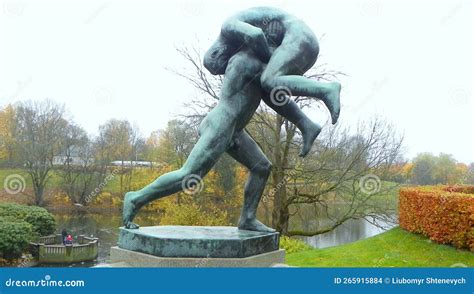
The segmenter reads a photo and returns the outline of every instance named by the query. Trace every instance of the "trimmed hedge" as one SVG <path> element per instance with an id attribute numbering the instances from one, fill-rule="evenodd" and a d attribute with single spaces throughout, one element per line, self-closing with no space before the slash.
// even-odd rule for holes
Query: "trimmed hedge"
<path id="1" fill-rule="evenodd" d="M 402 228 L 411 232 L 418 233 L 428 236 L 432 240 L 444 244 L 451 244 L 458 248 L 467 248 L 474 252 L 474 186 L 426 186 L 420 187 L 404 188 L 400 189 L 399 205 L 399 221 Z"/>
<path id="2" fill-rule="evenodd" d="M 35 206 L 31 206 L 21 205 L 13 203 L 2 203 L 0 206 L 0 217 L 11 218 L 18 222 L 19 221 L 23 221 L 29 223 L 32 227 L 33 233 L 35 233 L 39 236 L 43 236 L 48 235 L 54 233 L 56 225 L 53 215 L 49 213 L 46 209 L 39 207 Z"/>

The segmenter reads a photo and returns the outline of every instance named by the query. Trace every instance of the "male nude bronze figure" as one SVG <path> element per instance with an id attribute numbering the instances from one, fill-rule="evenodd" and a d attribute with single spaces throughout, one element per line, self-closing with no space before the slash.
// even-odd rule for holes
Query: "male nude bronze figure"
<path id="1" fill-rule="evenodd" d="M 334 125 L 339 118 L 340 108 L 340 93 L 341 87 L 338 82 L 324 83 L 301 76 L 315 64 L 319 53 L 319 45 L 316 37 L 310 28 L 302 21 L 294 16 L 276 8 L 268 7 L 255 7 L 240 12 L 229 18 L 223 23 L 218 40 L 208 51 L 204 60 L 204 64 L 212 74 L 222 74 L 225 69 L 226 63 L 206 65 L 206 60 L 213 61 L 219 56 L 218 60 L 226 61 L 226 56 L 230 56 L 241 48 L 249 48 L 262 62 L 267 64 L 261 76 L 261 85 L 266 94 L 262 98 L 267 105 L 294 124 L 301 132 L 303 139 L 303 145 L 299 155 L 302 157 L 306 156 L 321 130 L 320 126 L 312 121 L 301 111 L 296 103 L 288 98 L 282 99 L 280 93 L 289 96 L 305 96 L 320 99 L 327 107 L 331 115 L 331 120 Z"/>
<path id="2" fill-rule="evenodd" d="M 274 8 L 260 7 L 244 11 L 224 22 L 220 36 L 207 52 L 204 59 L 204 65 L 212 74 L 224 74 L 224 79 L 218 104 L 209 112 L 202 122 L 199 129 L 200 137 L 183 166 L 179 169 L 161 176 L 141 190 L 126 193 L 124 201 L 123 220 L 125 228 L 134 229 L 140 227 L 132 221 L 140 208 L 150 202 L 184 190 L 183 182 L 188 176 L 196 175 L 202 178 L 208 173 L 222 154 L 226 152 L 236 160 L 248 168 L 249 174 L 244 192 L 244 203 L 238 225 L 239 229 L 269 232 L 275 231 L 256 219 L 257 208 L 271 170 L 271 163 L 263 153 L 255 141 L 248 135 L 244 129 L 258 107 L 262 99 L 278 113 L 286 117 L 302 131 L 304 142 L 300 155 L 305 156 L 319 133 L 320 127 L 307 118 L 294 101 L 289 100 L 282 104 L 274 101 L 271 96 L 273 89 L 280 87 L 288 88 L 292 94 L 320 98 L 331 112 L 332 122 L 336 122 L 339 115 L 339 99 L 340 85 L 336 83 L 320 83 L 301 76 L 315 63 L 319 50 L 316 38 L 309 28 L 302 22 L 280 10 Z"/>

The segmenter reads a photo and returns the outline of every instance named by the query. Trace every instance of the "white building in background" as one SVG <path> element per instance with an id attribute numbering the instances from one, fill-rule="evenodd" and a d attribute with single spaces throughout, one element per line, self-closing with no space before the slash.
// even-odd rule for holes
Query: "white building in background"
<path id="1" fill-rule="evenodd" d="M 53 165 L 56 166 L 63 165 L 69 162 L 70 165 L 75 166 L 82 166 L 86 164 L 90 164 L 95 160 L 92 158 L 84 158 L 80 156 L 79 157 L 79 153 L 76 148 L 72 147 L 69 156 L 68 156 L 64 153 L 57 155 L 53 157 Z"/>
<path id="2" fill-rule="evenodd" d="M 67 163 L 69 160 L 70 165 L 77 166 L 81 166 L 86 164 L 84 163 L 89 163 L 89 164 L 94 160 L 92 159 L 88 159 L 86 160 L 78 156 L 70 156 L 60 155 L 58 156 L 54 156 L 53 159 L 53 165 L 57 166 L 59 165 L 63 165 Z"/>
<path id="3" fill-rule="evenodd" d="M 114 166 L 119 166 L 136 167 L 157 167 L 165 165 L 164 163 L 155 162 L 149 161 L 122 161 L 118 160 L 116 161 L 112 161 L 110 164 Z"/>
<path id="4" fill-rule="evenodd" d="M 58 155 L 53 157 L 53 166 L 60 166 L 66 164 L 68 161 L 70 165 L 75 166 L 82 166 L 86 164 L 91 164 L 95 159 L 91 158 L 86 159 L 79 156 L 79 153 L 72 149 L 68 157 L 64 154 Z M 167 164 L 164 163 L 147 161 L 134 160 L 136 161 L 126 161 L 117 160 L 110 162 L 110 166 L 115 166 L 138 167 L 159 167 Z"/>

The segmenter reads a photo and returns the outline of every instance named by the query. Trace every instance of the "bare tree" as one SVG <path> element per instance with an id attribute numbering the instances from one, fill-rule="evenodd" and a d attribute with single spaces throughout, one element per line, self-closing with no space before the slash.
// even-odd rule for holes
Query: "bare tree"
<path id="1" fill-rule="evenodd" d="M 385 168 L 390 168 L 400 153 L 402 138 L 396 136 L 393 127 L 378 119 L 367 123 L 362 123 L 352 136 L 349 130 L 335 127 L 321 136 L 310 154 L 303 162 L 297 155 L 302 136 L 294 125 L 284 118 L 274 113 L 266 105 L 261 106 L 246 129 L 260 145 L 272 162 L 273 166 L 270 184 L 263 198 L 263 206 L 271 211 L 271 224 L 281 233 L 289 235 L 316 235 L 332 230 L 349 219 L 364 218 L 376 224 L 381 218 L 390 217 L 394 210 L 382 208 L 379 202 L 375 201 L 377 195 L 384 193 L 383 189 L 365 194 L 359 186 L 364 176 L 380 173 Z M 189 68 L 172 71 L 185 79 L 205 96 L 193 98 L 189 104 L 188 111 L 182 116 L 197 124 L 205 115 L 215 105 L 223 78 L 212 76 L 203 68 L 200 51 L 194 48 L 183 47 L 176 50 L 189 64 Z M 329 226 L 310 231 L 290 230 L 290 216 L 297 213 L 303 205 L 314 205 L 324 208 L 328 208 L 338 201 L 344 202 L 349 209 L 344 213 L 329 213 L 328 215 L 333 221 Z M 321 64 L 312 68 L 306 76 L 316 80 L 333 80 L 345 74 L 338 71 L 328 69 L 326 64 Z M 295 97 L 296 101 L 302 109 L 308 107 L 318 100 L 307 97 Z M 375 177 L 381 186 L 381 178 Z"/>
<path id="2" fill-rule="evenodd" d="M 401 137 L 394 135 L 393 128 L 385 122 L 376 118 L 371 121 L 361 123 L 354 133 L 349 130 L 338 127 L 329 130 L 321 136 L 306 159 L 302 160 L 296 157 L 297 150 L 290 146 L 288 159 L 283 166 L 282 177 L 282 184 L 274 186 L 265 197 L 273 200 L 274 207 L 273 214 L 273 224 L 287 235 L 302 235 L 311 236 L 331 231 L 350 219 L 364 219 L 376 225 L 382 226 L 389 222 L 393 222 L 396 211 L 396 204 L 390 196 L 399 184 L 383 182 L 383 174 L 398 162 L 402 141 Z M 313 206 L 321 209 L 314 209 L 315 215 L 305 213 L 306 217 L 322 217 L 330 220 L 322 226 L 310 229 L 307 227 L 303 230 L 289 226 L 289 217 L 309 206 Z"/>
<path id="3" fill-rule="evenodd" d="M 215 76 L 210 74 L 204 67 L 201 57 L 203 54 L 198 48 L 184 46 L 176 48 L 177 52 L 187 61 L 189 66 L 185 68 L 176 69 L 172 68 L 168 69 L 168 70 L 184 79 L 202 94 L 197 97 L 193 97 L 189 102 L 185 104 L 187 112 L 179 116 L 188 121 L 192 126 L 196 128 L 207 113 L 212 109 L 213 109 L 219 99 L 219 93 L 223 80 L 222 76 Z"/>
<path id="4" fill-rule="evenodd" d="M 54 156 L 60 153 L 63 135 L 68 123 L 64 116 L 64 107 L 58 105 L 48 100 L 38 102 L 27 102 L 21 103 L 16 106 L 15 117 L 16 124 L 15 135 L 17 142 L 17 148 L 19 157 L 24 167 L 32 179 L 36 205 L 43 205 L 43 196 L 45 187 L 49 178 L 53 163 Z"/>
<path id="5" fill-rule="evenodd" d="M 99 127 L 98 145 L 100 146 L 102 160 L 115 161 L 120 161 L 120 189 L 121 193 L 130 190 L 130 185 L 132 180 L 133 170 L 133 161 L 136 161 L 137 153 L 137 148 L 140 141 L 138 128 L 125 120 L 112 119 Z"/>
<path id="6" fill-rule="evenodd" d="M 71 123 L 66 129 L 65 135 L 63 139 L 63 145 L 62 152 L 58 157 L 59 173 L 62 180 L 62 187 L 64 191 L 73 202 L 78 204 L 85 205 L 89 203 L 88 195 L 100 184 L 105 176 L 105 169 L 101 167 L 100 160 L 95 160 L 95 147 L 93 143 L 82 128 Z"/>

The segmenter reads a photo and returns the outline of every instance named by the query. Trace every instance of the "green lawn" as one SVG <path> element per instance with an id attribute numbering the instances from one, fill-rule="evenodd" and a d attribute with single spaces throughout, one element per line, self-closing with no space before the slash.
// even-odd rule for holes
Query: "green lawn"
<path id="1" fill-rule="evenodd" d="M 4 182 L 8 176 L 20 175 L 25 180 L 26 188 L 32 188 L 32 182 L 31 177 L 25 170 L 21 169 L 0 169 L 0 184 L 4 185 Z M 60 175 L 54 170 L 49 173 L 50 177 L 47 183 L 47 188 L 58 188 L 60 184 L 61 180 Z"/>
<path id="2" fill-rule="evenodd" d="M 322 249 L 314 249 L 288 254 L 286 260 L 289 265 L 301 267 L 449 267 L 451 266 L 456 267 L 465 266 L 474 267 L 474 252 L 463 250 L 458 250 L 451 246 L 436 244 L 425 237 L 417 234 L 410 233 L 398 227 L 379 235 L 352 243 L 339 246 Z"/>
<path id="3" fill-rule="evenodd" d="M 26 189 L 32 189 L 32 181 L 30 176 L 25 170 L 16 168 L 17 169 L 0 168 L 0 184 L 3 185 L 7 177 L 11 175 L 18 175 L 22 176 L 25 181 Z M 53 189 L 60 188 L 61 182 L 61 176 L 57 170 L 52 170 L 49 174 L 50 177 L 46 185 L 46 189 Z M 109 192 L 120 192 L 120 186 L 119 177 L 114 177 L 111 181 L 107 182 L 107 186 L 102 190 Z"/>
<path id="4" fill-rule="evenodd" d="M 13 175 L 17 174 L 20 175 L 25 178 L 25 181 L 29 184 L 31 181 L 28 175 L 24 170 L 18 169 L 9 169 L 1 168 L 0 171 L 0 183 L 2 183 L 3 184 L 5 180 L 9 175 Z"/>

